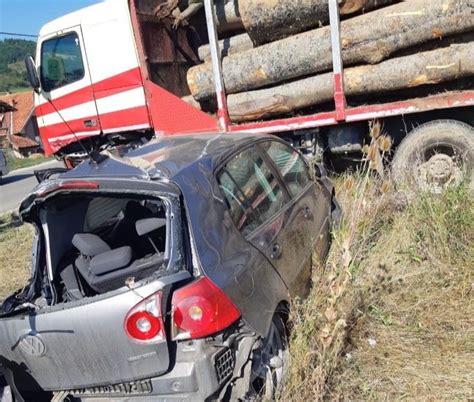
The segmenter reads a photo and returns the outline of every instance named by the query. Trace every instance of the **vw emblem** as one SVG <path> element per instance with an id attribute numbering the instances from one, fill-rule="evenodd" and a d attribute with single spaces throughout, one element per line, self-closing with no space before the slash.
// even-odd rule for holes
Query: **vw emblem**
<path id="1" fill-rule="evenodd" d="M 39 335 L 33 334 L 30 334 L 23 336 L 19 343 L 20 349 L 25 353 L 32 356 L 36 357 L 40 357 L 44 355 L 46 351 L 45 345 Z"/>

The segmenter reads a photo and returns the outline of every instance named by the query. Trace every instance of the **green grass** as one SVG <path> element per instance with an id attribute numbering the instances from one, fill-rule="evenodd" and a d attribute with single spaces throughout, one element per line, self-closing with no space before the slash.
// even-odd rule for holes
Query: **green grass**
<path id="1" fill-rule="evenodd" d="M 32 90 L 31 87 L 25 86 L 20 86 L 18 87 L 11 87 L 9 91 L 0 91 L 0 96 L 7 95 L 13 93 L 29 92 Z"/>
<path id="2" fill-rule="evenodd" d="M 52 158 L 46 158 L 45 156 L 38 154 L 22 159 L 15 157 L 12 152 L 8 151 L 7 150 L 6 155 L 8 166 L 11 171 L 22 168 L 30 167 L 52 160 Z"/>
<path id="3" fill-rule="evenodd" d="M 33 231 L 31 225 L 18 223 L 18 218 L 8 214 L 0 214 L 0 301 L 17 289 L 21 288 L 26 282 L 30 275 L 30 265 Z"/>

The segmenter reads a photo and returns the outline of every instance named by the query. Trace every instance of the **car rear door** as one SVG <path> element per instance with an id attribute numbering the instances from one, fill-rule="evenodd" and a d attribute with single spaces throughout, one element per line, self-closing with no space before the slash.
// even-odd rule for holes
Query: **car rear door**
<path id="1" fill-rule="evenodd" d="M 307 232 L 304 240 L 309 254 L 313 250 L 321 258 L 327 251 L 329 240 L 329 231 L 330 201 L 327 197 L 327 192 L 323 190 L 321 184 L 316 180 L 311 179 L 308 165 L 303 157 L 293 148 L 284 142 L 276 141 L 268 141 L 260 144 L 265 151 L 280 174 L 292 198 L 299 223 L 304 222 L 307 228 Z"/>
<path id="2" fill-rule="evenodd" d="M 226 197 L 232 219 L 246 240 L 265 255 L 282 278 L 288 288 L 292 289 L 299 285 L 300 278 L 307 278 L 300 284 L 304 287 L 308 284 L 309 274 L 308 244 L 309 240 L 307 226 L 296 203 L 290 197 L 281 178 L 260 148 L 256 145 L 247 148 L 230 159 L 220 173 L 219 180 L 222 189 Z M 296 290 L 297 294 L 302 292 Z"/>

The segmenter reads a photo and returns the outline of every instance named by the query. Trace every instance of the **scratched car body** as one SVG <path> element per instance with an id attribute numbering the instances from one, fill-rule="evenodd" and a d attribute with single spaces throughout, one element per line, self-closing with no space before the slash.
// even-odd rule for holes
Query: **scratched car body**
<path id="1" fill-rule="evenodd" d="M 0 321 L 0 367 L 12 393 L 26 400 L 85 400 L 103 398 L 125 400 L 167 400 L 172 399 L 221 400 L 262 396 L 272 398 L 281 383 L 288 357 L 285 324 L 291 297 L 306 296 L 310 287 L 312 249 L 324 259 L 329 246 L 331 224 L 339 212 L 331 183 L 321 168 L 312 180 L 309 165 L 299 152 L 280 139 L 267 135 L 215 135 L 176 136 L 151 142 L 123 158 L 97 156 L 56 178 L 45 180 L 21 203 L 20 212 L 24 220 L 33 223 L 36 229 L 33 251 L 32 277 L 27 285 L 4 301 Z"/>

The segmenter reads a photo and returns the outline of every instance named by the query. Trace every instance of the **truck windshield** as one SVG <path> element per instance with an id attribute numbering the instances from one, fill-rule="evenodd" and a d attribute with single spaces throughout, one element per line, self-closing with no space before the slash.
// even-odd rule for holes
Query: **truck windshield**
<path id="1" fill-rule="evenodd" d="M 84 76 L 84 67 L 81 52 L 79 39 L 77 33 L 70 33 L 64 36 L 48 40 L 43 43 L 41 49 L 41 81 L 43 90 L 47 92 L 71 83 L 81 80 Z"/>

